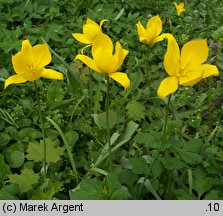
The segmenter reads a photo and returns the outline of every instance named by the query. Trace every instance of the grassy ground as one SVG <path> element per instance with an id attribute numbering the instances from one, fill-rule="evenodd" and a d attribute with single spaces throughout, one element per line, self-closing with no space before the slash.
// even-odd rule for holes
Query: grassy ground
<path id="1" fill-rule="evenodd" d="M 222 81 L 223 59 L 222 51 L 223 39 L 223 16 L 223 2 L 219 0 L 203 0 L 185 1 L 186 10 L 178 17 L 172 0 L 150 0 L 146 1 L 134 0 L 113 1 L 107 0 L 78 1 L 74 0 L 43 0 L 0 0 L 0 85 L 1 90 L 0 115 L 0 199 L 223 199 L 222 179 L 223 157 L 223 128 L 222 124 L 223 114 L 223 85 Z M 150 46 L 140 43 L 137 35 L 136 24 L 139 20 L 145 25 L 150 18 L 158 13 L 163 22 L 163 32 L 171 32 L 181 46 L 191 39 L 204 38 L 208 39 L 209 55 L 207 62 L 216 65 L 219 70 L 219 77 L 208 77 L 192 87 L 182 87 L 171 97 L 166 136 L 164 146 L 160 151 L 163 123 L 164 125 L 167 100 L 157 97 L 157 89 L 162 79 L 167 76 L 163 66 L 163 60 L 167 45 L 166 41 Z M 103 25 L 103 31 L 111 37 L 114 42 L 118 40 L 129 53 L 122 67 L 131 80 L 131 88 L 125 92 L 119 84 L 112 81 L 110 91 L 110 130 L 112 146 L 112 154 L 108 156 L 108 150 L 105 111 L 106 84 L 103 76 L 89 69 L 79 61 L 74 59 L 83 46 L 71 36 L 73 32 L 81 32 L 87 16 L 99 23 L 103 19 L 110 20 Z M 53 62 L 48 66 L 63 73 L 67 76 L 63 82 L 41 79 L 37 81 L 46 135 L 47 155 L 47 179 L 43 181 L 43 143 L 35 87 L 33 82 L 10 86 L 4 90 L 4 80 L 15 73 L 11 61 L 11 56 L 18 52 L 24 39 L 29 39 L 32 44 L 47 42 L 53 51 Z M 77 171 L 78 177 L 72 168 L 66 144 L 70 147 Z"/>

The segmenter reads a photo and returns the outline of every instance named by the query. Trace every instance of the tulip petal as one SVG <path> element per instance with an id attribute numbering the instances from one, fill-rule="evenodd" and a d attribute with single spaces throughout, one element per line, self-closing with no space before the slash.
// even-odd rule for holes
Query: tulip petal
<path id="1" fill-rule="evenodd" d="M 28 38 L 27 40 L 23 40 L 22 42 L 22 46 L 21 51 L 26 53 L 30 53 L 32 48 L 32 46 L 29 41 Z"/>
<path id="2" fill-rule="evenodd" d="M 86 38 L 84 34 L 77 33 L 73 33 L 72 36 L 78 41 L 84 44 L 89 44 L 92 42 L 90 41 Z"/>
<path id="3" fill-rule="evenodd" d="M 183 12 L 185 11 L 184 4 L 185 3 L 180 3 L 178 6 L 175 1 L 174 4 L 176 8 L 178 16 Z"/>
<path id="4" fill-rule="evenodd" d="M 164 58 L 164 67 L 167 73 L 171 76 L 171 75 L 175 75 L 177 74 L 179 70 L 180 52 L 179 47 L 174 37 L 170 34 L 168 35 L 167 36 L 168 42 L 167 51 Z"/>
<path id="5" fill-rule="evenodd" d="M 94 26 L 99 26 L 96 22 L 89 18 L 87 18 L 86 23 L 87 24 L 96 25 Z"/>
<path id="6" fill-rule="evenodd" d="M 162 98 L 163 98 L 171 94 L 172 93 L 174 93 L 178 88 L 178 80 L 176 76 L 170 76 L 172 77 L 168 77 L 162 80 L 159 87 L 157 91 L 158 96 Z"/>
<path id="7" fill-rule="evenodd" d="M 218 68 L 216 66 L 208 64 L 203 64 L 194 68 L 193 71 L 189 72 L 185 75 L 179 78 L 179 83 L 182 85 L 187 86 L 191 86 L 195 84 L 201 80 L 202 79 L 213 75 L 214 76 L 218 76 L 219 74 Z"/>
<path id="8" fill-rule="evenodd" d="M 179 77 L 179 84 L 185 86 L 191 86 L 195 84 L 201 80 L 203 76 L 204 72 L 204 71 L 198 68 L 197 70 L 195 69 L 192 71 L 191 71 L 184 75 Z"/>
<path id="9" fill-rule="evenodd" d="M 130 86 L 130 81 L 128 77 L 125 73 L 121 72 L 114 72 L 116 73 L 109 74 L 109 78 L 110 77 L 116 81 L 120 84 L 126 89 L 128 89 Z"/>
<path id="10" fill-rule="evenodd" d="M 155 38 L 161 33 L 162 29 L 162 22 L 159 16 L 160 15 L 155 15 L 157 16 L 154 16 L 148 21 L 146 29 L 150 30 L 148 29 L 152 28 L 152 30 L 155 26 L 156 34 L 154 35 L 155 37 Z"/>
<path id="11" fill-rule="evenodd" d="M 23 78 L 27 80 L 28 81 L 33 81 L 39 79 L 44 69 L 45 68 L 40 68 L 42 69 L 37 69 L 32 71 L 31 69 L 28 73 L 26 73 L 22 74 Z"/>
<path id="12" fill-rule="evenodd" d="M 138 35 L 140 42 L 144 43 L 145 39 L 146 41 L 145 34 L 145 29 L 139 20 L 137 24 L 136 24 Z"/>
<path id="13" fill-rule="evenodd" d="M 170 33 L 165 33 L 155 38 L 152 42 L 153 43 L 154 43 L 164 40 L 162 39 L 167 39 L 169 37 Z"/>
<path id="14" fill-rule="evenodd" d="M 199 66 L 203 69 L 204 73 L 202 78 L 205 78 L 213 75 L 214 76 L 218 76 L 219 74 L 218 68 L 214 65 L 206 64 L 204 64 Z"/>
<path id="15" fill-rule="evenodd" d="M 113 51 L 113 44 L 111 39 L 106 34 L 102 33 L 99 33 L 92 46 L 92 54 L 94 58 L 94 53 L 99 47 L 103 47 L 103 51 L 105 54 L 106 55 L 110 55 L 108 56 L 112 55 Z"/>
<path id="16" fill-rule="evenodd" d="M 52 69 L 44 69 L 41 75 L 42 79 L 43 78 L 53 79 L 64 80 L 64 76 L 63 74 Z"/>
<path id="17" fill-rule="evenodd" d="M 101 28 L 104 22 L 105 22 L 110 20 L 104 19 L 100 22 L 100 28 Z"/>
<path id="18" fill-rule="evenodd" d="M 181 68 L 186 71 L 186 70 L 190 70 L 206 61 L 206 60 L 208 57 L 208 48 L 206 39 L 196 39 L 198 40 L 193 40 L 188 42 L 182 47 L 181 56 Z"/>
<path id="19" fill-rule="evenodd" d="M 51 55 L 50 51 L 47 44 L 41 44 L 33 46 L 31 55 L 32 57 L 31 61 L 33 64 L 35 68 L 42 68 L 50 63 L 52 58 Z"/>
<path id="20" fill-rule="evenodd" d="M 31 60 L 32 60 L 32 46 L 29 41 L 30 40 L 23 40 L 22 42 L 22 46 L 21 51 L 22 55 L 20 57 L 24 60 L 22 60 L 24 65 L 25 65 L 29 68 Z"/>
<path id="21" fill-rule="evenodd" d="M 11 76 L 7 79 L 6 80 L 4 84 L 4 88 L 6 88 L 8 85 L 12 84 L 16 84 L 23 83 L 27 81 L 28 80 L 24 79 L 22 75 L 14 75 L 12 76 Z"/>
<path id="22" fill-rule="evenodd" d="M 99 47 L 99 48 L 95 50 L 94 55 L 94 61 L 97 66 L 100 70 L 101 72 L 102 70 L 104 74 L 105 73 L 109 74 L 115 72 L 117 68 L 117 60 L 107 49 L 107 47 Z"/>
<path id="23" fill-rule="evenodd" d="M 116 50 L 114 56 L 116 59 L 117 65 L 116 63 L 117 67 L 116 65 L 116 71 L 123 63 L 124 59 L 128 53 L 128 50 L 122 49 L 122 47 L 120 43 L 118 41 L 116 44 Z"/>
<path id="24" fill-rule="evenodd" d="M 96 26 L 92 24 L 85 24 L 83 27 L 83 31 L 85 38 L 91 42 L 92 44 L 96 38 L 98 34 L 101 30 L 99 26 L 98 25 Z"/>
<path id="25" fill-rule="evenodd" d="M 81 49 L 81 54 L 84 54 L 84 50 L 87 48 L 92 46 L 92 44 L 89 44 L 85 46 Z"/>
<path id="26" fill-rule="evenodd" d="M 121 49 L 123 50 L 124 60 L 127 55 L 128 55 L 129 51 L 125 49 Z"/>
<path id="27" fill-rule="evenodd" d="M 94 60 L 89 57 L 85 55 L 78 54 L 75 58 L 75 59 L 79 59 L 80 60 L 89 67 L 93 70 L 100 73 L 103 73 L 97 66 L 94 61 Z"/>
<path id="28" fill-rule="evenodd" d="M 113 44 L 110 38 L 106 35 L 102 33 L 100 33 L 94 42 L 92 46 L 92 53 L 94 61 L 98 68 L 105 73 L 109 74 L 115 72 L 117 68 L 117 61 L 115 57 L 113 55 Z"/>
<path id="29" fill-rule="evenodd" d="M 153 17 L 148 21 L 146 29 L 146 36 L 148 44 L 153 43 L 155 43 L 155 41 L 158 36 L 161 32 L 162 30 L 162 22 L 159 16 L 157 15 Z M 157 43 L 159 41 L 158 39 Z"/>
<path id="30" fill-rule="evenodd" d="M 19 52 L 12 56 L 12 61 L 13 67 L 16 73 L 18 74 L 29 73 L 30 69 L 29 68 L 29 63 L 27 58 L 28 57 L 24 55 L 24 52 L 20 51 Z"/>
<path id="31" fill-rule="evenodd" d="M 149 27 L 150 28 L 146 28 L 146 32 L 145 36 L 146 40 L 146 44 L 150 44 L 153 43 L 153 42 L 157 37 L 159 35 L 156 24 L 155 23 L 151 23 Z"/>

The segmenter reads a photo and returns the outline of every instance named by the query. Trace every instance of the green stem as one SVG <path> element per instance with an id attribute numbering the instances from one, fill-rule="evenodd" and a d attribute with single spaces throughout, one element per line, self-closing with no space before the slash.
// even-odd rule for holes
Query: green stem
<path id="1" fill-rule="evenodd" d="M 147 179 L 152 168 L 154 163 L 158 158 L 158 157 L 160 154 L 160 153 L 163 149 L 164 145 L 166 141 L 167 129 L 168 118 L 170 102 L 171 98 L 171 94 L 168 98 L 168 103 L 167 101 L 165 116 L 163 128 L 162 133 L 162 141 L 160 146 L 158 150 L 157 150 L 153 160 L 152 161 L 148 170 L 147 171 L 147 172 L 139 189 L 138 196 L 137 195 L 138 199 L 140 195 L 141 194 L 143 185 L 145 184 L 146 180 Z"/>
<path id="2" fill-rule="evenodd" d="M 105 108 L 106 112 L 106 116 L 107 132 L 107 140 L 108 144 L 109 160 L 109 164 L 111 168 L 111 144 L 110 135 L 109 120 L 109 99 L 110 101 L 109 94 L 110 88 L 109 77 L 110 76 L 106 75 L 107 84 L 106 99 Z"/>
<path id="3" fill-rule="evenodd" d="M 73 172 L 73 173 L 75 177 L 77 185 L 78 183 L 78 175 L 74 159 L 72 153 L 71 149 L 65 136 L 58 124 L 50 118 L 48 117 L 46 117 L 47 120 L 51 122 L 51 124 L 55 127 L 62 139 L 65 147 L 67 151 L 70 162 Z"/>
<path id="4" fill-rule="evenodd" d="M 162 136 L 162 146 L 161 146 L 162 148 L 166 140 L 167 127 L 168 117 L 169 110 L 171 98 L 171 95 L 169 95 L 168 100 L 166 107 L 165 114 L 165 118 L 163 127 Z"/>
<path id="5" fill-rule="evenodd" d="M 39 114 L 41 127 L 43 140 L 44 149 L 43 156 L 43 178 L 44 182 L 46 178 L 46 172 L 47 174 L 46 167 L 46 147 L 45 136 L 45 132 L 43 122 L 43 118 L 41 108 L 40 100 L 39 96 L 39 92 L 36 81 L 34 81 L 35 88 L 36 92 L 36 94 L 38 105 Z"/>

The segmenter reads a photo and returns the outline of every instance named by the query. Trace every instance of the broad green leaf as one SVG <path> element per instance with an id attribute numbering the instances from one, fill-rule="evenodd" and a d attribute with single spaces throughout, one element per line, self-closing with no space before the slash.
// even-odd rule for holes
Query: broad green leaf
<path id="1" fill-rule="evenodd" d="M 119 176 L 120 183 L 123 184 L 127 185 L 129 187 L 134 187 L 136 180 L 137 182 L 138 176 L 138 175 L 133 173 L 131 170 L 126 169 L 122 169 L 122 171 L 120 172 L 118 176 Z M 125 180 L 128 179 L 128 181 Z"/>
<path id="2" fill-rule="evenodd" d="M 106 112 L 103 112 L 99 114 L 94 114 L 92 115 L 94 119 L 95 122 L 99 128 L 106 129 L 107 127 L 107 123 Z M 108 115 L 109 128 L 113 128 L 118 121 L 117 114 L 117 113 L 111 110 L 109 110 Z"/>
<path id="3" fill-rule="evenodd" d="M 4 133 L 0 133 L 0 149 L 3 149 L 5 147 L 7 147 L 5 146 L 9 143 L 10 139 L 10 136 L 8 134 Z"/>
<path id="4" fill-rule="evenodd" d="M 127 111 L 127 113 L 133 120 L 138 121 L 145 118 L 145 109 L 144 105 L 137 101 L 133 100 L 129 102 L 126 107 Z"/>
<path id="5" fill-rule="evenodd" d="M 0 191 L 0 200 L 17 200 L 16 194 L 18 194 L 19 190 L 18 185 L 14 184 L 10 184 L 8 185 L 3 185 L 3 186 Z"/>
<path id="6" fill-rule="evenodd" d="M 70 197 L 71 199 L 80 200 L 84 199 L 87 200 L 97 200 L 101 199 L 105 200 L 110 199 L 126 199 L 130 196 L 126 188 L 121 185 L 116 175 L 109 175 L 107 176 L 106 176 L 103 182 L 102 182 L 95 178 L 93 179 L 86 179 L 81 182 L 76 188 L 70 191 Z"/>
<path id="7" fill-rule="evenodd" d="M 146 147 L 153 148 L 160 148 L 161 143 L 160 142 L 161 133 L 153 131 L 152 131 L 148 133 L 141 132 L 137 134 L 136 135 L 133 139 L 136 143 L 140 144 L 144 144 Z"/>
<path id="8" fill-rule="evenodd" d="M 167 146 L 169 146 L 171 150 L 175 151 L 177 153 L 178 155 L 178 153 L 181 149 L 181 141 L 179 140 L 174 136 L 169 136 L 168 140 L 165 142 L 167 142 Z"/>
<path id="9" fill-rule="evenodd" d="M 180 155 L 184 161 L 188 163 L 189 164 L 198 164 L 202 162 L 202 158 L 198 153 L 183 151 L 182 152 L 181 150 Z"/>
<path id="10" fill-rule="evenodd" d="M 206 194 L 205 198 L 203 199 L 208 200 L 222 200 L 223 198 L 222 194 L 220 190 L 213 190 L 215 189 L 212 190 Z"/>
<path id="11" fill-rule="evenodd" d="M 50 103 L 57 103 L 63 100 L 64 96 L 64 92 L 63 89 L 57 80 L 54 80 L 48 88 L 47 93 L 47 98 Z"/>
<path id="12" fill-rule="evenodd" d="M 199 167 L 193 171 L 193 189 L 197 191 L 199 200 L 204 193 L 209 191 L 212 186 L 212 182 L 211 178 L 207 177 L 205 171 L 203 170 Z"/>
<path id="13" fill-rule="evenodd" d="M 132 158 L 130 159 L 129 160 L 129 164 L 130 164 L 132 168 L 132 172 L 136 174 L 146 174 L 146 173 L 148 169 L 148 167 L 145 159 L 141 158 Z"/>
<path id="14" fill-rule="evenodd" d="M 20 138 L 23 139 L 27 137 L 29 137 L 33 139 L 37 139 L 42 137 L 42 135 L 41 131 L 34 128 L 28 127 L 21 129 L 18 134 L 19 134 Z"/>
<path id="15" fill-rule="evenodd" d="M 105 199 L 106 197 L 103 191 L 103 187 L 102 182 L 96 179 L 84 179 L 80 184 L 79 186 L 74 189 L 70 191 L 70 199 L 77 200 L 98 200 Z"/>
<path id="16" fill-rule="evenodd" d="M 26 192 L 31 189 L 32 189 L 34 185 L 38 183 L 39 177 L 39 175 L 34 173 L 34 171 L 30 169 L 25 168 L 21 171 L 21 175 L 15 174 L 7 176 L 9 177 L 9 182 L 11 183 L 18 184 L 18 186 L 20 190 L 21 193 Z"/>
<path id="17" fill-rule="evenodd" d="M 69 145 L 72 147 L 74 147 L 76 142 L 78 141 L 79 137 L 77 132 L 72 130 L 69 130 L 69 131 L 65 133 L 65 136 Z"/>
<path id="18" fill-rule="evenodd" d="M 193 200 L 194 199 L 191 195 L 190 197 L 189 190 L 187 191 L 181 188 L 179 189 L 175 189 L 174 192 L 175 195 L 178 200 Z"/>
<path id="19" fill-rule="evenodd" d="M 65 148 L 63 147 L 56 146 L 54 140 L 53 142 L 50 138 L 46 138 L 45 143 L 46 141 L 46 156 L 47 154 L 46 161 L 48 163 L 54 163 L 62 159 L 61 158 L 61 157 L 64 153 Z M 29 144 L 27 151 L 28 154 L 26 156 L 28 160 L 32 160 L 35 162 L 37 162 L 42 161 L 42 160 L 44 156 L 44 146 L 43 141 L 40 141 L 40 143 L 36 143 L 34 142 Z"/>
<path id="20" fill-rule="evenodd" d="M 181 169 L 187 165 L 184 163 L 184 162 L 177 158 L 169 158 L 167 157 L 162 160 L 164 167 L 166 167 L 166 168 L 171 170 L 175 169 L 179 169 L 177 170 Z"/>
<path id="21" fill-rule="evenodd" d="M 7 150 L 6 157 L 5 155 L 7 161 L 8 161 L 10 167 L 13 168 L 17 168 L 22 166 L 25 160 L 25 157 L 24 152 L 15 150 L 9 150 L 8 152 Z"/>
<path id="22" fill-rule="evenodd" d="M 15 200 L 16 198 L 16 197 L 12 195 L 4 189 L 1 189 L 0 192 L 0 200 Z"/>
<path id="23" fill-rule="evenodd" d="M 112 174 L 108 175 L 107 175 L 105 179 L 105 184 L 104 182 L 106 189 L 107 187 L 107 196 L 108 196 L 110 200 L 122 199 L 126 199 L 131 195 L 128 192 L 127 188 L 121 185 L 117 176 L 113 174 L 111 175 Z"/>
<path id="24" fill-rule="evenodd" d="M 6 164 L 5 163 L 4 158 L 2 154 L 0 154 L 0 180 L 3 180 L 8 177 L 7 176 L 8 174 L 12 174 L 11 173 L 9 166 Z"/>
<path id="25" fill-rule="evenodd" d="M 55 199 L 54 196 L 58 192 L 63 190 L 63 183 L 58 181 L 56 182 L 51 182 L 51 180 L 47 178 L 48 182 L 49 183 L 41 185 L 41 187 L 37 188 L 32 194 L 32 200 L 51 200 Z"/>
<path id="26" fill-rule="evenodd" d="M 203 141 L 200 139 L 192 139 L 190 140 L 186 143 L 185 144 L 182 150 L 184 151 L 195 152 L 200 152 L 201 149 L 203 145 Z"/>
<path id="27" fill-rule="evenodd" d="M 155 160 L 153 163 L 151 170 L 152 172 L 154 177 L 159 177 L 162 173 L 164 169 L 162 164 L 159 160 Z"/>

